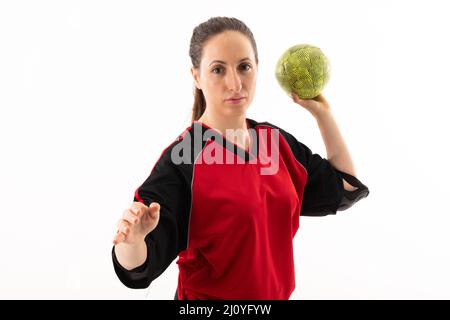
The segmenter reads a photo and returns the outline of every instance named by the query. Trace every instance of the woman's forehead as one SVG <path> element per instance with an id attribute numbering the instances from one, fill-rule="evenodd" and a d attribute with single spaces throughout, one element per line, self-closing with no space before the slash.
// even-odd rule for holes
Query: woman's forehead
<path id="1" fill-rule="evenodd" d="M 203 52 L 204 62 L 208 65 L 215 60 L 219 60 L 228 63 L 236 63 L 246 57 L 250 58 L 253 62 L 254 57 L 253 50 L 250 42 L 246 36 L 238 32 L 224 32 L 212 38 L 205 44 Z"/>

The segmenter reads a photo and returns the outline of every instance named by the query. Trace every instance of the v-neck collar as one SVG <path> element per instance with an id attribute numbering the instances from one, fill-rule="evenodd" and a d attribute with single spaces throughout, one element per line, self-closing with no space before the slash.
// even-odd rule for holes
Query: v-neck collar
<path id="1" fill-rule="evenodd" d="M 212 130 L 220 136 L 222 140 L 223 146 L 236 155 L 241 155 L 243 151 L 245 154 L 245 161 L 256 158 L 257 156 L 257 137 L 256 133 L 253 137 L 252 132 L 257 133 L 252 131 L 253 127 L 251 124 L 252 122 L 246 117 L 246 122 L 247 128 L 249 135 L 249 149 L 247 150 L 236 144 L 228 139 L 221 133 L 217 130 L 213 128 L 198 120 L 194 120 L 193 123 L 200 125 L 207 130 Z M 228 147 L 231 146 L 233 150 L 230 150 Z M 237 149 L 243 150 L 240 152 L 238 152 Z"/>

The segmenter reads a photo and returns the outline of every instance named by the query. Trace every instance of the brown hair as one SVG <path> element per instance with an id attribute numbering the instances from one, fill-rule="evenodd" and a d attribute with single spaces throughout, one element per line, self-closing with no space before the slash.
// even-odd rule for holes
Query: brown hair
<path id="1" fill-rule="evenodd" d="M 256 64 L 258 64 L 258 56 L 256 43 L 253 35 L 250 29 L 241 21 L 235 18 L 229 17 L 213 17 L 194 28 L 190 43 L 189 53 L 193 67 L 198 70 L 199 69 L 203 51 L 203 46 L 206 41 L 212 37 L 228 30 L 240 32 L 248 38 L 252 45 L 255 55 Z M 192 112 L 192 121 L 198 120 L 204 112 L 206 108 L 206 102 L 202 90 L 194 86 L 194 102 Z"/>

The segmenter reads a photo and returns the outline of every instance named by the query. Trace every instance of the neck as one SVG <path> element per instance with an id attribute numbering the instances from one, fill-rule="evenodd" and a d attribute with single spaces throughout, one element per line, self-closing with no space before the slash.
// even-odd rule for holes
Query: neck
<path id="1" fill-rule="evenodd" d="M 231 129 L 236 130 L 240 129 L 247 130 L 246 115 L 244 114 L 230 117 L 216 116 L 211 114 L 207 114 L 205 110 L 205 113 L 197 120 L 212 128 L 218 131 L 224 135 L 227 129 Z"/>
<path id="2" fill-rule="evenodd" d="M 224 137 L 245 149 L 248 149 L 249 143 L 249 134 L 247 128 L 246 116 L 245 113 L 241 115 L 226 117 L 209 114 L 205 111 L 205 113 L 200 117 L 198 121 L 220 132 Z"/>

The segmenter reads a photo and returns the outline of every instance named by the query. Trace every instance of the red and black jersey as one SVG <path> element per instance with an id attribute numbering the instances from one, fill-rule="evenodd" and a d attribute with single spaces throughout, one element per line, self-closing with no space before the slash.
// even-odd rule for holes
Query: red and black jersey
<path id="1" fill-rule="evenodd" d="M 295 277 L 293 247 L 293 239 L 299 227 L 299 216 L 325 216 L 346 209 L 369 194 L 368 188 L 355 177 L 334 168 L 328 160 L 316 154 L 290 134 L 273 124 L 246 119 L 251 139 L 250 148 L 246 151 L 201 122 L 196 121 L 163 151 L 147 178 L 135 192 L 133 200 L 149 205 L 154 201 L 160 204 L 160 219 L 156 228 L 146 236 L 147 258 L 144 264 L 132 270 L 125 269 L 118 263 L 113 246 L 112 255 L 115 272 L 124 285 L 131 288 L 147 288 L 178 256 L 179 273 L 177 299 L 288 299 L 295 288 Z M 343 189 L 343 179 L 358 189 L 352 191 Z"/>

